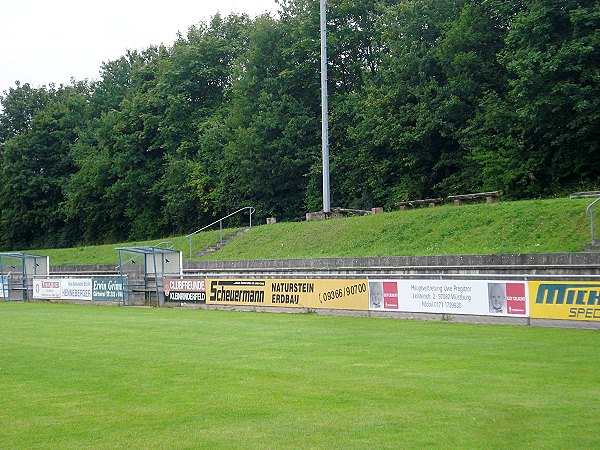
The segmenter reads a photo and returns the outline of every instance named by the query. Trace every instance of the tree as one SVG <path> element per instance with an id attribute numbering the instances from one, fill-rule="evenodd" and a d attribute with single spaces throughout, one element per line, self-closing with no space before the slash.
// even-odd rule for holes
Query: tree
<path id="1" fill-rule="evenodd" d="M 600 76 L 600 36 L 597 31 L 600 27 L 600 6 L 597 1 L 553 1 L 542 2 L 530 1 L 528 10 L 518 16 L 507 38 L 507 47 L 501 59 L 511 74 L 509 99 L 514 106 L 524 130 L 525 161 L 532 169 L 538 193 L 549 194 L 567 188 L 579 186 L 595 186 L 600 180 L 600 86 L 597 81 Z"/>
<path id="2" fill-rule="evenodd" d="M 31 248 L 31 246 L 63 246 L 76 240 L 77 226 L 67 222 L 60 205 L 64 200 L 64 186 L 67 179 L 75 170 L 69 155 L 69 148 L 77 141 L 77 130 L 84 126 L 87 115 L 89 90 L 86 84 L 79 85 L 55 88 L 28 98 L 35 98 L 35 109 L 28 114 L 19 114 L 20 117 L 28 117 L 19 126 L 19 132 L 5 140 L 0 175 L 4 181 L 0 190 L 0 209 L 2 213 L 0 220 L 1 245 L 5 248 Z M 39 99 L 46 96 L 45 107 L 40 107 Z M 25 84 L 25 94 L 33 93 Z"/>
<path id="3" fill-rule="evenodd" d="M 600 153 L 598 145 L 600 128 L 600 89 L 597 82 L 600 72 L 597 62 L 600 58 L 600 38 L 597 33 L 600 23 L 600 6 L 594 1 L 541 2 L 531 0 L 516 16 L 507 34 L 505 47 L 499 52 L 499 61 L 507 72 L 506 89 L 489 93 L 481 103 L 477 114 L 466 131 L 464 145 L 469 148 L 484 177 L 483 185 L 503 189 L 509 196 L 520 198 L 553 194 L 572 189 L 595 189 L 599 183 Z"/>
<path id="4" fill-rule="evenodd" d="M 227 121 L 228 127 L 232 130 L 231 139 L 225 147 L 219 171 L 221 195 L 229 209 L 255 205 L 261 217 L 275 216 L 285 219 L 301 217 L 305 213 L 304 203 L 306 188 L 306 175 L 318 147 L 319 138 L 318 103 L 318 57 L 308 48 L 319 44 L 305 39 L 295 39 L 306 22 L 304 17 L 297 19 L 284 16 L 283 24 L 267 16 L 256 18 L 248 33 L 248 50 L 240 57 L 232 92 L 231 108 Z"/>
<path id="5" fill-rule="evenodd" d="M 159 84 L 159 95 L 165 99 L 165 108 L 159 123 L 160 134 L 158 138 L 165 151 L 164 174 L 156 188 L 164 204 L 162 212 L 163 220 L 173 231 L 186 232 L 192 231 L 224 211 L 224 204 L 216 194 L 218 182 L 218 161 L 222 159 L 224 122 L 227 109 L 226 105 L 233 80 L 234 63 L 246 46 L 246 30 L 249 20 L 247 16 L 231 15 L 224 19 L 217 14 L 208 25 L 202 24 L 189 29 L 186 38 L 180 37 L 172 48 L 168 59 L 162 62 Z"/>
<path id="6" fill-rule="evenodd" d="M 95 104 L 113 104 L 118 101 L 118 106 L 102 112 L 82 135 L 82 142 L 74 147 L 72 156 L 77 166 L 77 171 L 69 180 L 66 187 L 67 197 L 64 208 L 69 218 L 81 220 L 85 239 L 96 240 L 114 240 L 147 238 L 159 235 L 164 231 L 163 224 L 159 221 L 161 204 L 160 198 L 153 189 L 162 175 L 162 160 L 164 153 L 157 140 L 159 119 L 163 109 L 161 98 L 156 95 L 156 78 L 161 59 L 165 56 L 163 48 L 151 47 L 141 52 L 130 53 L 128 59 L 130 67 L 125 70 L 126 64 L 117 64 L 120 76 L 114 79 L 127 83 L 123 98 L 119 101 L 121 86 L 111 78 L 107 83 L 101 82 L 100 99 L 93 98 Z"/>
<path id="7" fill-rule="evenodd" d="M 446 33 L 460 14 L 465 2 L 457 2 L 411 1 L 389 7 L 377 23 L 382 37 L 383 56 L 380 70 L 366 88 L 366 95 L 361 106 L 357 110 L 359 119 L 355 126 L 350 128 L 350 133 L 359 149 L 356 167 L 366 168 L 364 185 L 375 203 L 389 208 L 399 200 L 443 193 L 448 188 L 441 183 L 454 173 L 461 160 L 460 149 L 456 138 L 455 107 L 456 101 L 448 84 L 448 75 L 441 61 L 438 48 Z"/>
<path id="8" fill-rule="evenodd" d="M 0 97 L 0 102 L 2 109 L 0 116 L 0 146 L 4 145 L 8 139 L 15 136 L 22 131 L 26 131 L 30 128 L 33 117 L 36 112 L 44 108 L 48 103 L 51 96 L 46 88 L 32 88 L 28 83 L 21 85 L 18 81 L 15 88 L 12 87 Z"/>

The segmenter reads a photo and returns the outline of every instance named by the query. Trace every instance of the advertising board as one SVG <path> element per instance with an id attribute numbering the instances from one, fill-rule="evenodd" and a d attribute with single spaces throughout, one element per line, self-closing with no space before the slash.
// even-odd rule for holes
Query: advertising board
<path id="1" fill-rule="evenodd" d="M 33 299 L 61 299 L 61 281 L 58 279 L 33 279 Z"/>
<path id="2" fill-rule="evenodd" d="M 166 301 L 170 302 L 193 303 L 206 303 L 206 280 L 198 278 L 193 279 L 189 278 L 165 278 L 163 281 L 163 285 Z"/>
<path id="3" fill-rule="evenodd" d="M 92 288 L 92 297 L 93 301 L 122 301 L 123 297 L 123 289 L 122 282 L 120 277 L 110 277 L 106 278 L 94 277 L 92 280 L 93 283 Z"/>
<path id="4" fill-rule="evenodd" d="M 4 276 L 0 276 L 0 297 L 4 298 L 8 298 L 9 294 L 9 278 Z"/>
<path id="5" fill-rule="evenodd" d="M 596 321 L 600 320 L 600 282 L 542 281 L 544 282 L 529 282 L 530 300 L 530 310 L 531 318 L 578 320 Z"/>
<path id="6" fill-rule="evenodd" d="M 528 295 L 526 282 L 496 280 L 492 281 L 472 280 L 369 280 L 369 310 L 456 314 L 528 317 Z"/>
<path id="7" fill-rule="evenodd" d="M 268 306 L 277 307 L 352 310 L 368 310 L 368 288 L 366 279 L 207 279 L 207 304 Z"/>
<path id="8" fill-rule="evenodd" d="M 60 286 L 61 292 L 60 298 L 67 300 L 92 300 L 92 278 L 72 278 L 68 279 L 60 279 L 61 288 Z"/>

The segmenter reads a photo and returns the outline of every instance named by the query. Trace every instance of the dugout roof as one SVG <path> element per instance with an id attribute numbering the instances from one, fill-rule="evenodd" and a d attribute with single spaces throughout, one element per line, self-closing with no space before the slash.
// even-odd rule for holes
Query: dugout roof
<path id="1" fill-rule="evenodd" d="M 134 271 L 138 272 L 142 272 L 146 275 L 162 276 L 167 275 L 176 275 L 178 276 L 182 274 L 182 254 L 180 251 L 157 246 L 136 246 L 132 247 L 124 247 L 116 248 L 119 255 L 119 265 L 121 274 Z M 137 270 L 132 267 L 137 265 Z"/>
<path id="2" fill-rule="evenodd" d="M 49 271 L 49 257 L 40 255 L 18 252 L 4 252 L 0 254 L 0 274 L 9 273 L 22 274 L 23 276 L 44 275 L 48 275 Z"/>

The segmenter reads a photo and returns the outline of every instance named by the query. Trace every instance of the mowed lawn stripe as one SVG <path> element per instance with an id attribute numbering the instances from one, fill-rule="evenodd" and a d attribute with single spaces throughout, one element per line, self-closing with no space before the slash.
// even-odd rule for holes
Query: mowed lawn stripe
<path id="1" fill-rule="evenodd" d="M 0 448 L 388 448 L 411 447 L 499 448 L 514 447 L 599 447 L 600 439 L 596 431 L 600 409 L 599 356 L 598 331 L 418 322 L 380 319 L 210 311 L 105 307 L 34 303 L 29 304 L 1 303 L 0 312 Z"/>

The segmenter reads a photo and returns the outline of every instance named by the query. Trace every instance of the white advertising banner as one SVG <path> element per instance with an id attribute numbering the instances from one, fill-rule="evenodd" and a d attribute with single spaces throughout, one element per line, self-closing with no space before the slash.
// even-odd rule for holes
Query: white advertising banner
<path id="1" fill-rule="evenodd" d="M 7 298 L 8 298 L 9 294 L 9 286 L 8 277 L 0 276 L 0 297 Z"/>
<path id="2" fill-rule="evenodd" d="M 520 281 L 442 280 L 369 280 L 369 310 L 455 314 L 482 315 L 522 317 L 528 317 L 529 307 L 527 282 Z"/>
<path id="3" fill-rule="evenodd" d="M 38 299 L 61 299 L 61 280 L 57 279 L 33 279 L 33 298 Z"/>
<path id="4" fill-rule="evenodd" d="M 92 278 L 74 278 L 72 279 L 61 279 L 61 292 L 60 299 L 77 300 L 92 300 Z"/>

